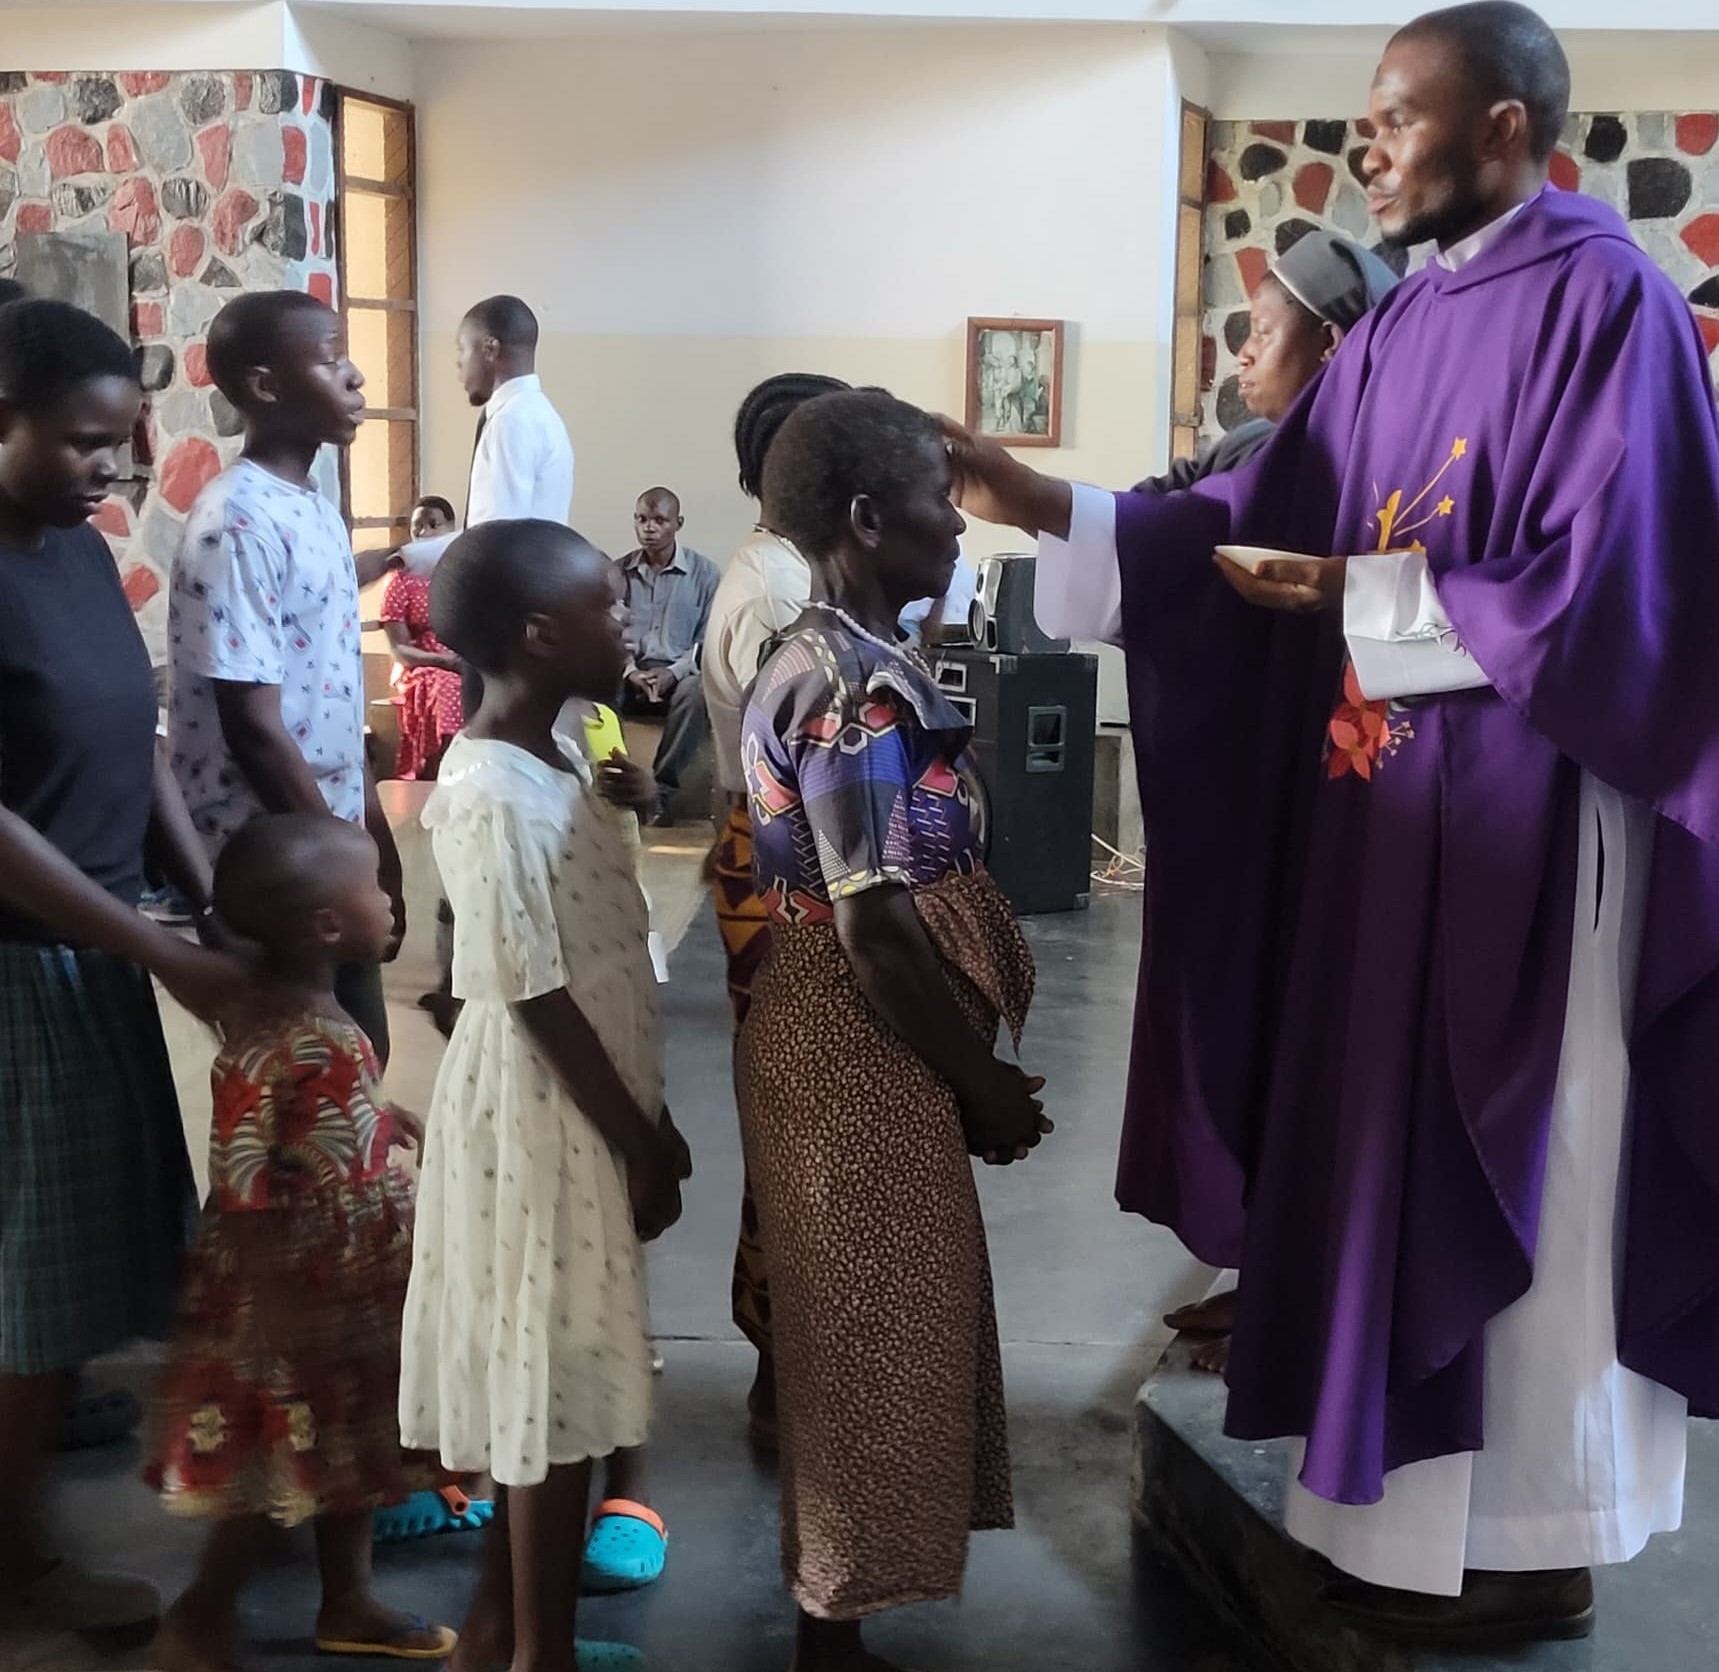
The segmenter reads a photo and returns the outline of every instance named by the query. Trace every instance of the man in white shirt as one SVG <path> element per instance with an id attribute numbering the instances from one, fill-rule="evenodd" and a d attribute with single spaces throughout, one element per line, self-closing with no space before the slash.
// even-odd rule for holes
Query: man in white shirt
<path id="1" fill-rule="evenodd" d="M 534 518 L 567 523 L 574 484 L 574 455 L 566 427 L 544 392 L 534 367 L 540 327 L 529 305 L 513 295 L 498 295 L 476 304 L 464 318 L 457 336 L 459 376 L 472 405 L 482 409 L 471 471 L 466 526 L 502 519 Z"/>
<path id="2" fill-rule="evenodd" d="M 535 518 L 567 524 L 574 483 L 574 455 L 566 427 L 544 392 L 534 367 L 540 328 L 534 312 L 521 298 L 503 294 L 484 299 L 469 310 L 457 333 L 457 365 L 461 382 L 472 405 L 481 408 L 468 488 L 466 527 L 497 520 Z M 482 694 L 482 679 L 468 666 L 462 678 L 462 705 L 467 718 L 476 713 Z"/>

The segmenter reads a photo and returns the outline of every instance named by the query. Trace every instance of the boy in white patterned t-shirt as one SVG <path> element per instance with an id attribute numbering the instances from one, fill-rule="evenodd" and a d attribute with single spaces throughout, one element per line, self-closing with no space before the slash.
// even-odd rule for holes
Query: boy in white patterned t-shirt
<path id="1" fill-rule="evenodd" d="M 399 858 L 366 767 L 358 573 L 341 513 L 312 485 L 311 470 L 322 445 L 349 446 L 364 410 L 363 379 L 348 357 L 344 327 L 335 312 L 305 293 L 282 291 L 246 295 L 227 305 L 211 326 L 206 350 L 211 376 L 245 423 L 242 457 L 205 487 L 189 515 L 170 578 L 169 741 L 173 770 L 212 858 L 235 832 L 261 812 L 325 811 L 368 828 L 380 851 L 382 880 L 395 906 L 396 946 L 405 929 Z M 378 967 L 343 969 L 336 990 L 385 1062 L 389 1035 Z"/>

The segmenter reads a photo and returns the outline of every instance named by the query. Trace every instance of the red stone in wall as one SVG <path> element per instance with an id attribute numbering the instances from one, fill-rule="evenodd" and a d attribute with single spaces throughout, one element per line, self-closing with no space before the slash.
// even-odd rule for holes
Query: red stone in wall
<path id="1" fill-rule="evenodd" d="M 319 201 L 312 199 L 307 203 L 308 223 L 308 251 L 310 255 L 315 256 L 322 254 L 322 241 L 321 220 L 322 208 Z"/>
<path id="2" fill-rule="evenodd" d="M 103 534 L 120 540 L 129 537 L 132 531 L 125 501 L 114 498 L 106 499 L 89 520 Z"/>
<path id="3" fill-rule="evenodd" d="M 1579 165 L 1572 156 L 1560 150 L 1554 152 L 1550 160 L 1550 179 L 1559 189 L 1572 192 L 1580 190 L 1581 173 Z"/>
<path id="4" fill-rule="evenodd" d="M 301 184 L 305 177 L 307 162 L 307 136 L 305 130 L 296 126 L 289 125 L 282 128 L 284 153 L 283 174 L 284 181 L 289 184 Z"/>
<path id="5" fill-rule="evenodd" d="M 1251 132 L 1262 138 L 1287 146 L 1294 145 L 1296 138 L 1296 124 L 1291 121 L 1263 121 L 1251 123 Z"/>
<path id="6" fill-rule="evenodd" d="M 256 200 L 243 190 L 236 188 L 224 194 L 216 204 L 211 220 L 211 227 L 218 247 L 226 254 L 237 254 L 242 247 L 244 226 L 257 214 L 259 206 Z"/>
<path id="7" fill-rule="evenodd" d="M 176 227 L 170 238 L 168 250 L 169 267 L 175 277 L 188 278 L 195 272 L 203 257 L 206 247 L 206 240 L 200 228 L 187 222 Z"/>
<path id="8" fill-rule="evenodd" d="M 1719 213 L 1709 213 L 1698 218 L 1682 229 L 1681 237 L 1689 249 L 1708 267 L 1719 267 Z"/>
<path id="9" fill-rule="evenodd" d="M 16 163 L 20 155 L 22 141 L 9 103 L 0 102 L 0 159 L 8 163 Z"/>
<path id="10" fill-rule="evenodd" d="M 156 302 L 137 301 L 133 303 L 132 316 L 133 336 L 139 339 L 160 336 L 164 329 L 164 317 L 162 305 Z"/>
<path id="11" fill-rule="evenodd" d="M 171 507 L 182 514 L 189 512 L 199 492 L 220 470 L 220 459 L 214 446 L 201 436 L 188 436 L 175 445 L 163 463 L 160 474 L 161 495 Z"/>
<path id="12" fill-rule="evenodd" d="M 1719 315 L 1697 312 L 1696 321 L 1710 356 L 1719 354 Z"/>
<path id="13" fill-rule="evenodd" d="M 206 344 L 200 341 L 188 344 L 183 352 L 182 363 L 187 379 L 193 387 L 207 387 L 214 382 L 208 369 Z"/>
<path id="14" fill-rule="evenodd" d="M 52 176 L 57 179 L 75 175 L 101 172 L 105 166 L 101 147 L 91 134 L 73 125 L 64 125 L 48 135 L 45 148 Z"/>
<path id="15" fill-rule="evenodd" d="M 1215 160 L 1209 162 L 1206 193 L 1208 204 L 1223 204 L 1235 201 L 1238 195 L 1236 187 L 1228 174 Z"/>
<path id="16" fill-rule="evenodd" d="M 1296 201 L 1301 208 L 1313 214 L 1323 214 L 1335 177 L 1333 168 L 1327 163 L 1309 163 L 1298 171 L 1294 179 L 1293 190 Z"/>
<path id="17" fill-rule="evenodd" d="M 1679 150 L 1689 155 L 1706 155 L 1719 143 L 1719 113 L 1691 113 L 1678 116 L 1676 124 L 1676 142 Z"/>
<path id="18" fill-rule="evenodd" d="M 326 271 L 310 273 L 307 280 L 307 292 L 331 308 L 334 304 L 334 293 L 333 276 Z"/>
<path id="19" fill-rule="evenodd" d="M 43 233 L 53 231 L 53 207 L 46 202 L 32 201 L 20 204 L 17 210 L 15 226 L 16 233 Z"/>
<path id="20" fill-rule="evenodd" d="M 122 575 L 122 589 L 134 612 L 140 609 L 158 594 L 161 588 L 161 582 L 155 572 L 142 563 L 132 563 Z"/>
<path id="21" fill-rule="evenodd" d="M 220 193 L 225 187 L 229 177 L 231 157 L 231 132 L 227 123 L 219 123 L 198 132 L 196 142 L 202 158 L 205 177 L 213 190 Z"/>
<path id="22" fill-rule="evenodd" d="M 254 76 L 249 72 L 237 72 L 234 78 L 234 100 L 235 108 L 240 111 L 249 110 L 252 101 L 254 85 Z"/>
<path id="23" fill-rule="evenodd" d="M 121 183 L 111 203 L 108 218 L 109 231 L 126 233 L 133 247 L 153 244 L 159 240 L 161 224 L 155 189 L 146 177 L 134 176 Z"/>
<path id="24" fill-rule="evenodd" d="M 121 124 L 115 123 L 107 131 L 107 154 L 109 171 L 115 173 L 132 173 L 137 171 L 139 164 L 135 145 L 129 131 Z"/>
<path id="25" fill-rule="evenodd" d="M 139 98 L 166 89 L 171 79 L 170 75 L 163 72 L 124 72 L 117 76 L 122 89 L 129 98 Z"/>
<path id="26" fill-rule="evenodd" d="M 1265 250 L 1257 248 L 1246 248 L 1237 252 L 1235 258 L 1239 266 L 1246 293 L 1251 299 L 1268 272 L 1268 257 Z"/>
<path id="27" fill-rule="evenodd" d="M 64 84 L 69 78 L 69 72 L 57 72 L 39 71 L 34 73 L 34 78 L 37 82 L 56 84 Z"/>

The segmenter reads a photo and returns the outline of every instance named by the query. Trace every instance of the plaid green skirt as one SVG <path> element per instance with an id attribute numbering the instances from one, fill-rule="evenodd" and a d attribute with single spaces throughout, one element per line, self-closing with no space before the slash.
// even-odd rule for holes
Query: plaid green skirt
<path id="1" fill-rule="evenodd" d="M 194 1185 L 154 994 L 146 973 L 104 953 L 0 941 L 0 1372 L 35 1374 L 75 1370 L 91 1358 L 136 1338 L 165 1336 L 172 1323 L 181 1263 L 194 1223 Z"/>

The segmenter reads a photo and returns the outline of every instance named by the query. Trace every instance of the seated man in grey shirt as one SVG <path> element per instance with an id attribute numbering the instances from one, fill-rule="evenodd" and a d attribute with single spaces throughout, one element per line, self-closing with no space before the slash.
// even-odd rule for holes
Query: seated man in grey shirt
<path id="1" fill-rule="evenodd" d="M 626 636 L 629 660 L 621 702 L 623 714 L 665 717 L 665 730 L 653 764 L 660 794 L 654 823 L 671 824 L 682 780 L 709 731 L 699 666 L 700 649 L 720 576 L 715 564 L 678 541 L 684 521 L 677 496 L 666 488 L 649 488 L 637 501 L 633 522 L 639 546 L 622 560 L 626 591 Z"/>

